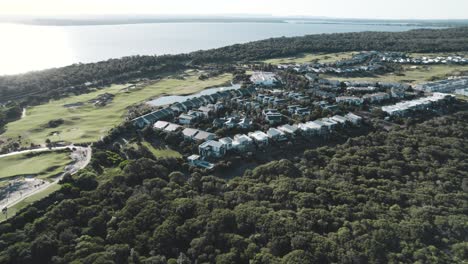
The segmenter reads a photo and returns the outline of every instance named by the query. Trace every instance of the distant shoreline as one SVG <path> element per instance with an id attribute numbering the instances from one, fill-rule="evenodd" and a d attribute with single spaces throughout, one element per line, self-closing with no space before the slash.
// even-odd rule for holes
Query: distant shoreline
<path id="1" fill-rule="evenodd" d="M 11 23 L 27 25 L 46 26 L 94 26 L 117 25 L 152 24 L 183 23 L 255 23 L 300 24 L 325 24 L 352 25 L 387 26 L 414 27 L 414 26 L 423 27 L 451 27 L 468 25 L 468 20 L 381 20 L 359 19 L 318 19 L 296 18 L 106 18 L 81 19 L 59 18 L 31 18 L 27 19 L 0 19 L 0 23 Z"/>

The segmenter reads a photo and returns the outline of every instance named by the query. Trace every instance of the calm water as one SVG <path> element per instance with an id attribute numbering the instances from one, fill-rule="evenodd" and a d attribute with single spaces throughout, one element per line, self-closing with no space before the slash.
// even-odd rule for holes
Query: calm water
<path id="1" fill-rule="evenodd" d="M 170 104 L 177 102 L 183 102 L 187 100 L 188 99 L 205 95 L 210 95 L 215 93 L 219 91 L 224 91 L 238 89 L 241 87 L 239 84 L 235 84 L 235 85 L 224 87 L 211 88 L 203 90 L 197 93 L 188 95 L 186 96 L 163 96 L 148 102 L 146 103 L 155 106 L 162 106 Z"/>
<path id="2" fill-rule="evenodd" d="M 6 24 L 0 24 L 0 35 L 2 39 L 0 43 L 0 74 L 11 74 L 62 66 L 80 62 L 93 62 L 130 55 L 175 54 L 220 47 L 237 43 L 241 43 L 273 37 L 290 36 L 300 36 L 310 34 L 344 32 L 373 31 L 403 31 L 416 28 L 411 26 L 366 25 L 346 24 L 308 24 L 286 23 L 162 23 L 154 24 L 115 25 L 97 26 L 37 26 Z"/>

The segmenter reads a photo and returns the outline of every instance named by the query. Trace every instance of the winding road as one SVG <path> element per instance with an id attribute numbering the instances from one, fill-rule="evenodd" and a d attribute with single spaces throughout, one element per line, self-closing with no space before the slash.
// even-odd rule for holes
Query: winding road
<path id="1" fill-rule="evenodd" d="M 74 162 L 71 164 L 65 167 L 64 172 L 52 182 L 46 182 L 35 188 L 31 188 L 25 191 L 24 190 L 11 193 L 8 199 L 0 200 L 0 209 L 9 208 L 17 204 L 25 199 L 46 189 L 52 185 L 58 183 L 62 179 L 64 175 L 68 173 L 73 175 L 88 165 L 91 159 L 92 155 L 92 151 L 91 146 L 85 147 L 70 145 L 69 146 L 48 148 L 42 148 L 19 151 L 6 154 L 0 155 L 0 158 L 10 156 L 36 152 L 58 151 L 69 148 L 68 149 L 72 150 L 70 156 Z"/>

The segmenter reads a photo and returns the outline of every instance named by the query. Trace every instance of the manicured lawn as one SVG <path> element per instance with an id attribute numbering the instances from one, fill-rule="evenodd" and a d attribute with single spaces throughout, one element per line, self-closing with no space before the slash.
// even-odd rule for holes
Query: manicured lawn
<path id="1" fill-rule="evenodd" d="M 9 208 L 8 209 L 8 217 L 10 218 L 16 214 L 17 212 L 33 203 L 42 199 L 46 197 L 52 193 L 60 189 L 61 187 L 58 183 L 54 183 L 46 189 L 29 197 L 25 199 L 13 206 Z M 2 214 L 0 218 L 0 222 L 4 221 L 6 217 Z"/>
<path id="2" fill-rule="evenodd" d="M 122 122 L 128 107 L 135 104 L 163 94 L 184 94 L 196 92 L 208 87 L 217 86 L 229 82 L 232 78 L 232 74 L 225 74 L 203 81 L 198 80 L 198 74 L 193 72 L 188 72 L 183 80 L 172 77 L 165 78 L 153 84 L 140 88 L 129 91 L 121 90 L 129 85 L 114 85 L 108 88 L 77 96 L 73 96 L 34 107 L 28 108 L 28 112 L 26 117 L 22 119 L 8 124 L 5 132 L 0 138 L 12 138 L 17 139 L 21 135 L 21 144 L 26 146 L 32 143 L 39 144 L 43 144 L 48 137 L 52 142 L 63 141 L 76 143 L 91 142 L 98 140 L 103 136 L 112 128 Z M 115 96 L 112 102 L 103 107 L 96 107 L 87 101 L 95 98 L 99 95 L 106 93 L 115 94 Z M 65 123 L 55 128 L 51 128 L 47 126 L 48 121 L 59 118 L 63 119 Z M 67 108 L 63 106 L 66 104 L 77 103 L 81 101 L 84 105 L 74 108 Z"/>
<path id="3" fill-rule="evenodd" d="M 71 161 L 68 153 L 48 152 L 34 154 L 34 156 L 29 156 L 28 154 L 24 154 L 0 158 L 0 179 L 25 175 L 32 175 L 43 179 L 51 177 L 61 173 L 66 165 L 70 163 Z"/>
<path id="4" fill-rule="evenodd" d="M 178 158 L 182 158 L 182 155 L 178 152 L 174 150 L 167 148 L 156 148 L 152 146 L 149 142 L 144 141 L 142 144 L 145 147 L 149 150 L 150 150 L 153 155 L 158 158 L 171 158 L 169 157 Z"/>
<path id="5" fill-rule="evenodd" d="M 357 52 L 344 52 L 342 53 L 319 54 L 313 54 L 307 53 L 292 57 L 271 59 L 264 61 L 265 63 L 276 64 L 302 63 L 307 63 L 315 61 L 322 63 L 329 63 L 338 61 L 344 59 L 348 59 L 352 57 L 352 55 L 356 53 Z"/>
<path id="6" fill-rule="evenodd" d="M 468 71 L 468 66 L 446 65 L 419 66 L 415 69 L 411 69 L 411 66 L 405 65 L 404 75 L 400 76 L 392 73 L 373 77 L 364 77 L 350 78 L 340 77 L 328 75 L 321 75 L 325 78 L 334 79 L 345 81 L 349 80 L 352 81 L 369 81 L 398 82 L 405 82 L 409 83 L 414 84 L 422 83 L 430 81 L 433 77 L 441 79 L 446 78 L 446 77 L 457 73 L 461 71 Z"/>
<path id="7" fill-rule="evenodd" d="M 431 58 L 440 56 L 443 57 L 452 56 L 457 55 L 466 57 L 468 56 L 468 52 L 442 52 L 440 53 L 410 53 L 409 55 L 412 57 L 418 58 L 421 57 L 429 57 Z"/>

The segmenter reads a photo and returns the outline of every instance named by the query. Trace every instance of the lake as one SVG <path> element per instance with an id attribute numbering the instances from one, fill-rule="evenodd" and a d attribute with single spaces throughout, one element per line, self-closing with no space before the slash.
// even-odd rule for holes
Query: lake
<path id="1" fill-rule="evenodd" d="M 414 26 L 402 25 L 337 24 L 268 23 L 166 23 L 115 25 L 83 26 L 43 26 L 10 24 L 0 23 L 0 35 L 2 39 L 0 43 L 0 75 L 21 73 L 31 71 L 63 66 L 81 62 L 86 63 L 132 55 L 155 55 L 185 53 L 197 50 L 215 48 L 235 44 L 275 37 L 290 36 L 300 36 L 309 34 L 354 32 L 365 31 L 403 31 L 418 28 Z"/>
<path id="2" fill-rule="evenodd" d="M 157 107 L 158 106 L 162 106 L 172 104 L 178 102 L 183 102 L 189 99 L 205 95 L 209 95 L 213 94 L 217 92 L 224 91 L 239 89 L 242 86 L 239 84 L 233 84 L 233 85 L 225 87 L 217 87 L 213 88 L 205 89 L 197 93 L 192 94 L 184 96 L 168 95 L 170 96 L 162 96 L 153 100 L 147 102 L 149 105 Z"/>

